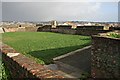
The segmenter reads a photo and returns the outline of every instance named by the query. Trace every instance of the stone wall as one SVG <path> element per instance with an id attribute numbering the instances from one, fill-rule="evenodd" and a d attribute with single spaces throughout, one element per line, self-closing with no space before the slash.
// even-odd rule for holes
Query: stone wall
<path id="1" fill-rule="evenodd" d="M 7 28 L 3 28 L 5 32 L 14 32 L 18 31 L 18 28 L 16 27 L 5 27 Z"/>
<path id="2" fill-rule="evenodd" d="M 104 26 L 77 26 L 76 30 L 76 34 L 85 35 L 89 35 L 87 36 L 91 35 L 95 35 L 99 33 L 105 33 L 110 31 L 112 30 L 104 30 Z"/>
<path id="3" fill-rule="evenodd" d="M 54 32 L 66 34 L 70 34 L 83 35 L 89 36 L 98 34 L 99 33 L 104 33 L 112 31 L 110 30 L 93 30 L 79 29 L 51 29 L 51 32 Z"/>
<path id="4" fill-rule="evenodd" d="M 112 31 L 110 30 L 95 30 L 83 29 L 77 29 L 76 32 L 76 34 L 81 35 L 89 35 L 87 36 L 95 35 L 99 33 L 104 33 Z"/>
<path id="5" fill-rule="evenodd" d="M 45 32 L 43 31 L 48 32 L 53 32 L 65 34 L 74 34 L 81 35 L 85 35 L 89 36 L 98 34 L 99 33 L 105 33 L 110 31 L 112 30 L 103 30 L 103 27 L 105 26 L 80 26 L 82 27 L 78 26 L 77 29 L 72 29 L 71 27 L 73 26 L 67 25 L 60 25 L 55 28 L 51 28 L 51 26 L 46 26 L 48 25 L 41 27 L 39 27 L 37 31 L 39 31 L 43 32 L 41 31 Z"/>
<path id="6" fill-rule="evenodd" d="M 56 28 L 52 28 L 51 31 L 52 32 L 58 33 L 58 29 Z"/>
<path id="7" fill-rule="evenodd" d="M 58 29 L 58 33 L 67 34 L 76 34 L 76 30 L 72 29 Z"/>
<path id="8" fill-rule="evenodd" d="M 15 32 L 25 32 L 25 27 L 18 27 L 18 30 Z"/>
<path id="9" fill-rule="evenodd" d="M 42 80 L 40 79 L 44 80 L 46 78 L 51 78 L 59 80 L 59 79 L 64 78 L 64 77 L 59 74 L 55 71 L 50 70 L 45 67 L 42 65 L 37 63 L 32 59 L 27 57 L 20 53 L 19 53 L 9 46 L 4 44 L 2 46 L 2 50 L 0 50 L 2 53 L 2 59 L 8 69 L 9 69 L 10 73 L 11 74 L 13 79 L 11 80 L 14 80 L 16 78 L 20 80 L 23 80 L 27 78 L 31 78 L 29 79 L 32 80 L 34 78 L 38 80 Z"/>
<path id="10" fill-rule="evenodd" d="M 73 27 L 70 25 L 60 25 L 56 27 L 59 29 L 71 29 Z"/>
<path id="11" fill-rule="evenodd" d="M 108 29 L 113 30 L 120 30 L 120 27 L 111 27 Z"/>
<path id="12" fill-rule="evenodd" d="M 28 32 L 36 32 L 38 28 L 39 27 L 25 27 L 25 31 Z"/>
<path id="13" fill-rule="evenodd" d="M 92 59 L 92 72 L 91 70 L 92 74 L 91 72 L 93 78 L 120 78 L 120 39 L 109 38 L 105 37 L 96 36 L 92 36 L 92 53 L 91 51 Z"/>
<path id="14" fill-rule="evenodd" d="M 37 31 L 50 32 L 52 27 L 52 25 L 44 25 L 43 27 L 39 27 Z"/>
<path id="15" fill-rule="evenodd" d="M 111 31 L 112 30 L 103 30 L 103 26 L 78 26 L 77 29 L 72 29 L 71 27 L 73 26 L 67 25 L 60 25 L 56 27 L 58 28 L 52 28 L 52 26 L 50 25 L 45 25 L 41 27 L 29 27 L 31 26 L 27 27 L 6 27 L 4 28 L 5 32 L 38 32 L 36 31 L 41 32 L 55 32 L 65 34 L 71 34 L 84 35 L 88 35 L 89 36 L 94 35 L 99 33 L 103 33 Z"/>
<path id="16" fill-rule="evenodd" d="M 39 27 L 7 27 L 3 29 L 5 30 L 3 31 L 8 32 L 36 32 L 38 28 Z"/>
<path id="17" fill-rule="evenodd" d="M 104 26 L 77 26 L 77 29 L 81 29 L 88 30 L 103 30 Z"/>

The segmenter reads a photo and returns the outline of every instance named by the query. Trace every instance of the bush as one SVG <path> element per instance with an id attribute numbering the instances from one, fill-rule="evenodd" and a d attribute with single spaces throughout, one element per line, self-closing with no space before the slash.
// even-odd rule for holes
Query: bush
<path id="1" fill-rule="evenodd" d="M 107 36 L 115 38 L 120 38 L 120 34 L 114 32 L 110 32 L 112 33 L 107 34 Z"/>
<path id="2" fill-rule="evenodd" d="M 1 59 L 0 60 L 0 80 L 9 80 L 10 78 L 10 74 L 8 70 L 5 66 Z"/>

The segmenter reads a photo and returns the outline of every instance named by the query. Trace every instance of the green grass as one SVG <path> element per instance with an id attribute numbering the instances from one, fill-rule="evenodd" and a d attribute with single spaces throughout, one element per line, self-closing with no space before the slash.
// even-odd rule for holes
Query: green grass
<path id="1" fill-rule="evenodd" d="M 44 64 L 44 62 L 47 64 L 52 62 L 52 58 L 56 57 L 61 55 L 75 50 L 86 46 L 91 44 L 91 38 L 87 36 L 73 35 L 63 34 L 47 32 L 16 32 L 14 33 L 4 33 L 2 37 L 3 37 L 3 41 L 4 43 L 9 45 L 15 49 L 16 50 L 28 56 L 30 56 L 34 57 L 34 59 L 42 64 Z"/>

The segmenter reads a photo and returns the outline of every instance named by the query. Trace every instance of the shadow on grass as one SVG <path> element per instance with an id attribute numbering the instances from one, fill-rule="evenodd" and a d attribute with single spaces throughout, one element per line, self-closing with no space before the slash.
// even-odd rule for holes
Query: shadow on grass
<path id="1" fill-rule="evenodd" d="M 85 45 L 81 45 L 66 47 L 61 48 L 49 49 L 43 50 L 33 51 L 26 54 L 28 54 L 36 58 L 44 61 L 46 65 L 47 64 L 53 63 L 52 62 L 52 60 L 53 58 L 67 53 L 73 51 L 84 47 L 89 45 L 91 44 L 83 44 Z"/>

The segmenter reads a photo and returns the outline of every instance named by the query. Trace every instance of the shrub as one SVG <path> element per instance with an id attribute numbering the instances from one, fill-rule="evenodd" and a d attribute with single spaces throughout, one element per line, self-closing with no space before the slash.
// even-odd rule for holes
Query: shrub
<path id="1" fill-rule="evenodd" d="M 108 32 L 107 36 L 115 38 L 120 38 L 120 34 L 113 32 L 109 33 Z"/>
<path id="2" fill-rule="evenodd" d="M 10 74 L 8 70 L 5 66 L 1 59 L 0 60 L 0 80 L 9 80 L 10 78 Z"/>

